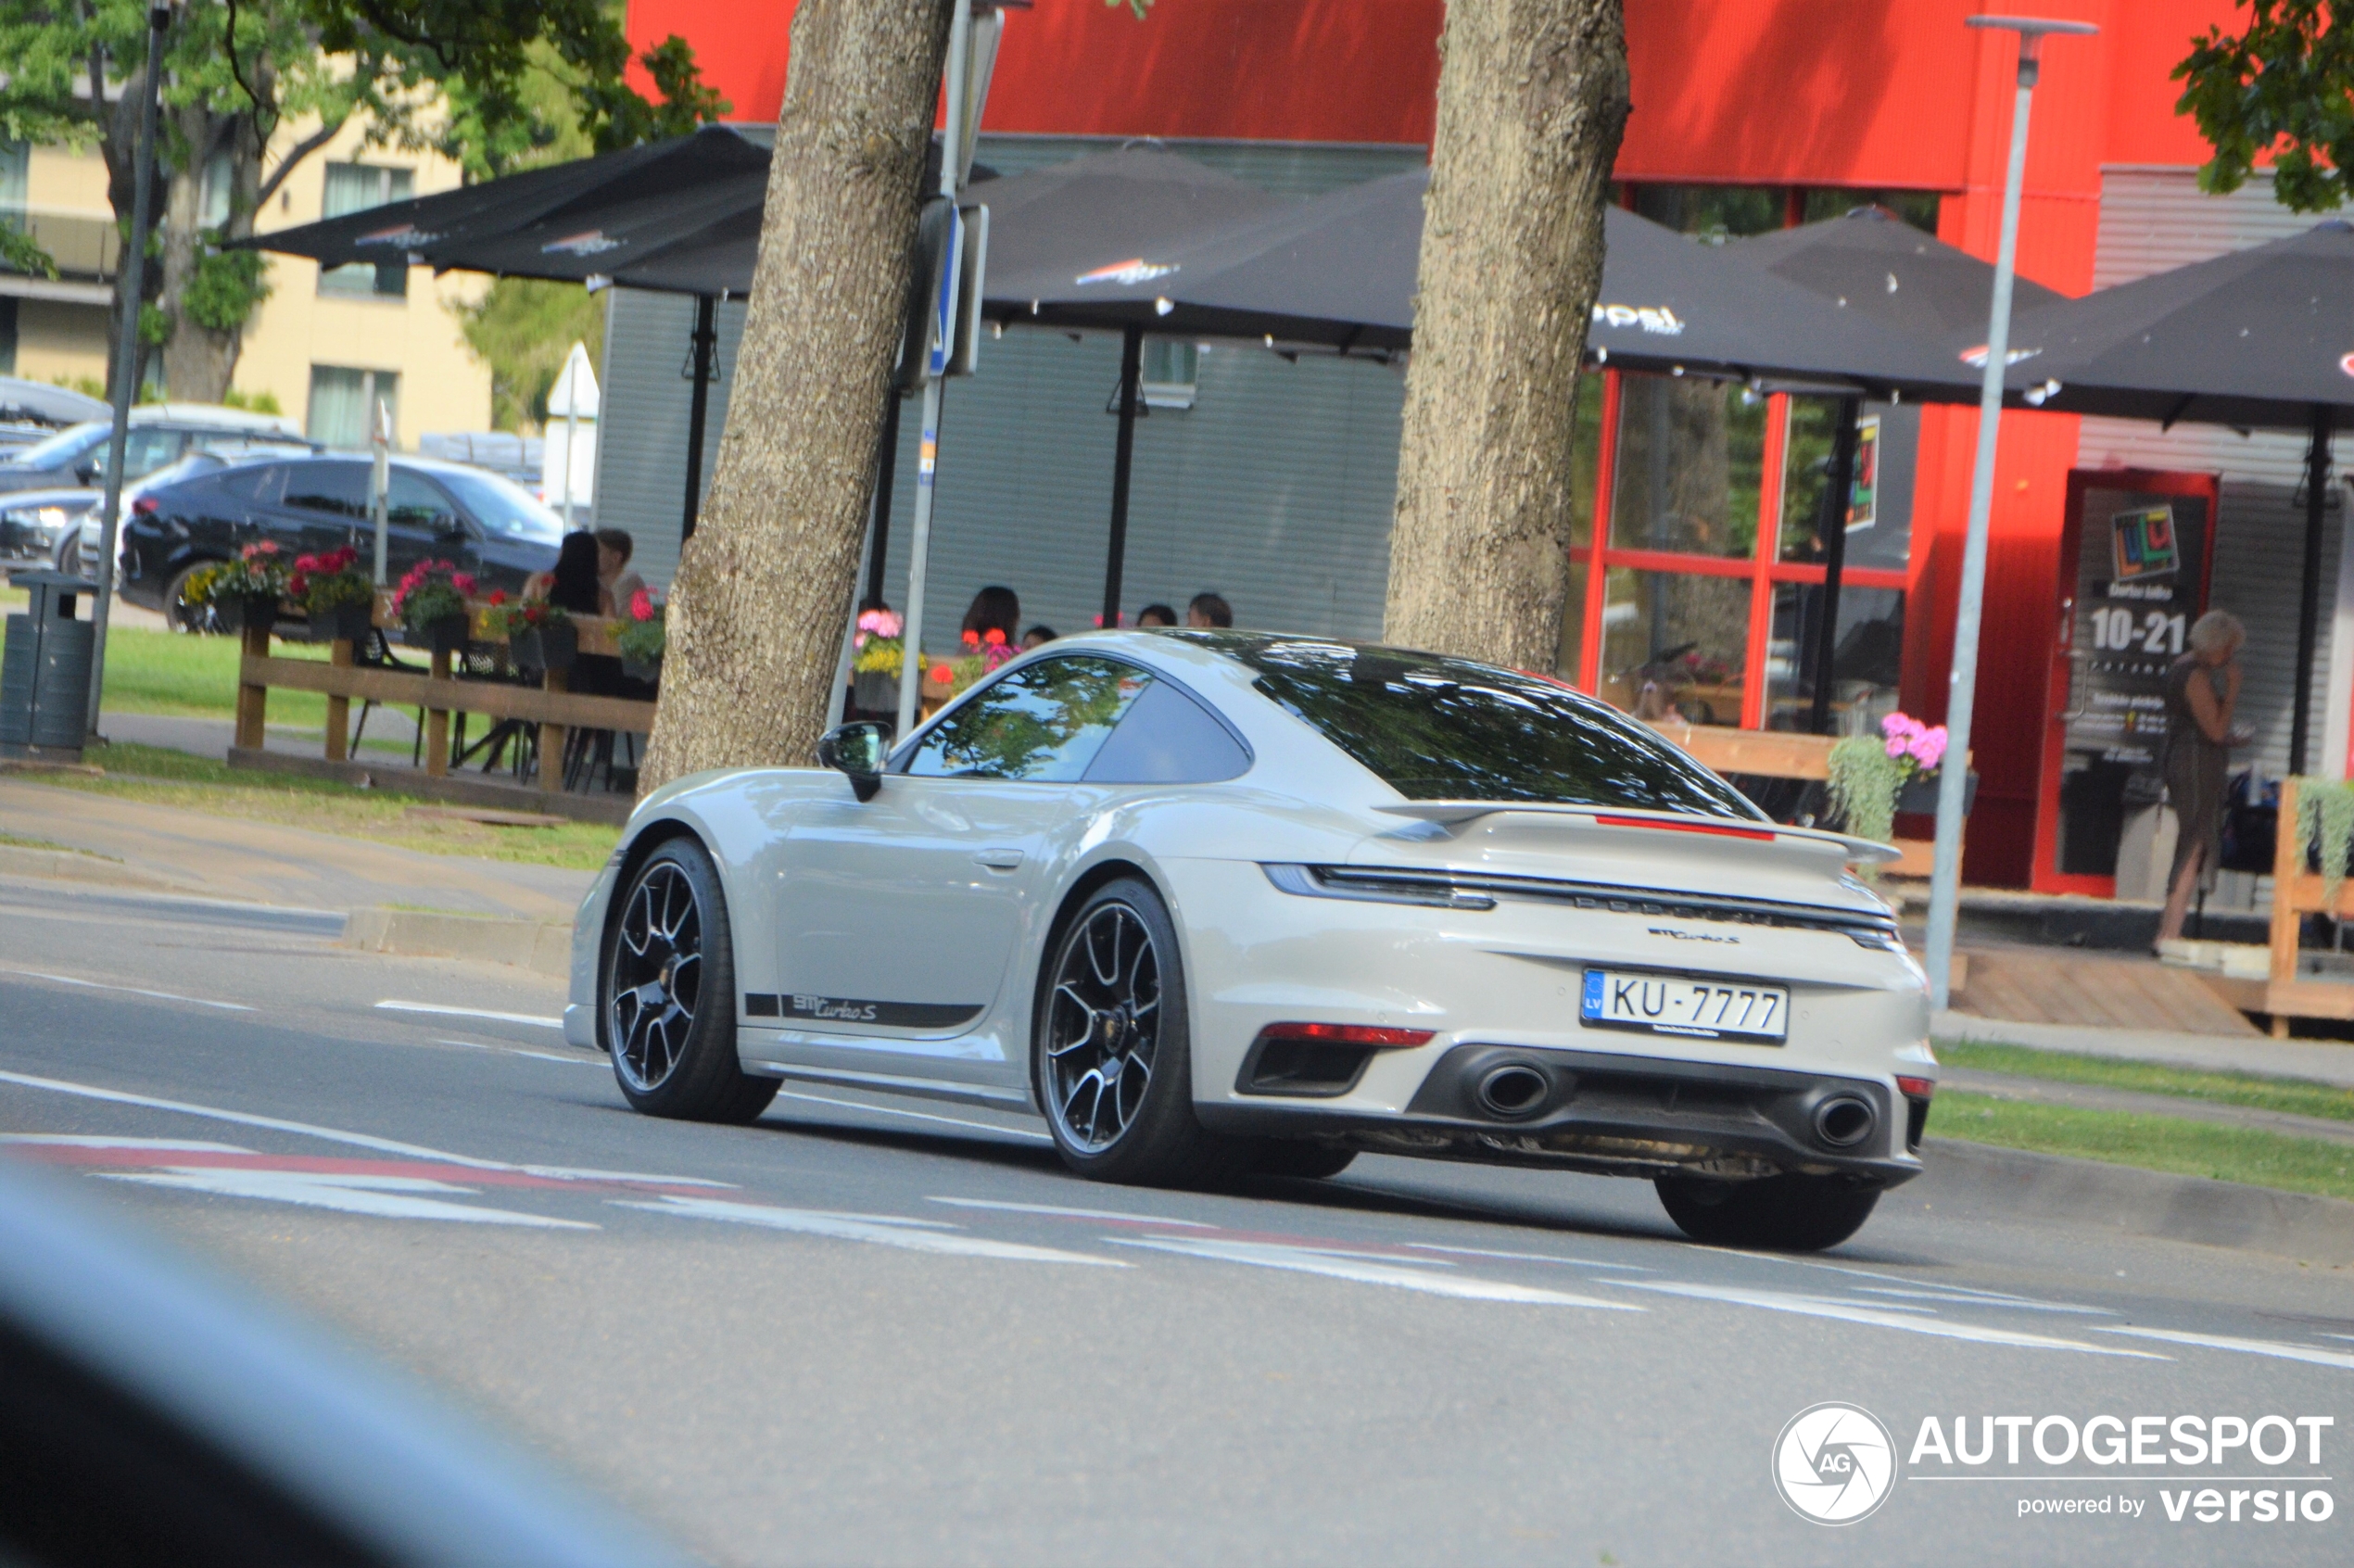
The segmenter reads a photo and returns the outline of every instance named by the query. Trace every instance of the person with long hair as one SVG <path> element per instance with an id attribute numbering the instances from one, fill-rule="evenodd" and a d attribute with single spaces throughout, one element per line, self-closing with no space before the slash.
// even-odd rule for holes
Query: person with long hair
<path id="1" fill-rule="evenodd" d="M 1019 643 L 1020 610 L 1019 598 L 1009 587 L 992 585 L 981 588 L 974 597 L 965 615 L 959 633 L 976 633 L 982 641 L 986 641 L 988 632 L 993 629 L 1001 633 L 1003 643 L 1009 646 Z"/>

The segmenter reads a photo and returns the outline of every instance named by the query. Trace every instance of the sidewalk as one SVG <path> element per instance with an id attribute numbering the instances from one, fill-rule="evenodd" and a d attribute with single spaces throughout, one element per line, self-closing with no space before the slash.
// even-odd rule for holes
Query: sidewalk
<path id="1" fill-rule="evenodd" d="M 594 874 L 588 871 L 437 854 L 271 823 L 242 820 L 0 778 L 0 831 L 113 858 L 130 874 L 151 879 L 155 886 L 205 897 L 339 912 L 398 904 L 537 921 L 569 921 Z M 12 853 L 0 849 L 0 870 Z"/>

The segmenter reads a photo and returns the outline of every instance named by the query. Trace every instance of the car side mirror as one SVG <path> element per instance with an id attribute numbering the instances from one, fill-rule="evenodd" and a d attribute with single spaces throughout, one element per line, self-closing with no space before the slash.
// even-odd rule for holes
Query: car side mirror
<path id="1" fill-rule="evenodd" d="M 869 801 L 879 790 L 888 750 L 889 729 L 878 722 L 858 722 L 841 726 L 826 733 L 818 742 L 817 753 L 820 764 L 848 776 L 857 801 Z"/>
<path id="2" fill-rule="evenodd" d="M 465 533 L 464 525 L 455 515 L 444 512 L 435 514 L 432 523 L 432 530 L 437 538 L 447 541 L 462 539 Z"/>
<path id="3" fill-rule="evenodd" d="M 74 471 L 75 480 L 83 485 L 96 484 L 102 474 L 101 466 L 95 460 L 87 460 L 76 465 Z"/>

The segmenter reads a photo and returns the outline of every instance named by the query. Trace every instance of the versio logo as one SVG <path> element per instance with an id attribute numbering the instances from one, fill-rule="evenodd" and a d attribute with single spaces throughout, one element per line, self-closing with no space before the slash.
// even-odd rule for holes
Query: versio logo
<path id="1" fill-rule="evenodd" d="M 1774 1482 L 1784 1501 L 1802 1516 L 1819 1524 L 1842 1525 L 1866 1518 L 1879 1507 L 1892 1488 L 1896 1469 L 1894 1444 L 1886 1427 L 1869 1412 L 1850 1404 L 1827 1402 L 1808 1408 L 1791 1419 L 1775 1440 L 1772 1458 Z"/>

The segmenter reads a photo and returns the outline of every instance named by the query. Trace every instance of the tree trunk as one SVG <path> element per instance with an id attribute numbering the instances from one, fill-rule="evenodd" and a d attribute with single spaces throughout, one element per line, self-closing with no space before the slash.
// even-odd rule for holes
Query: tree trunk
<path id="1" fill-rule="evenodd" d="M 1384 635 L 1392 643 L 1480 658 L 1516 667 L 1550 669 L 1559 654 L 1574 503 L 1570 473 L 1576 376 L 1603 262 L 1602 210 L 1629 100 L 1621 0 L 1450 0 L 1447 12 L 1433 163 L 1421 249 L 1414 340 L 1408 374 Z"/>
<path id="2" fill-rule="evenodd" d="M 108 348 L 106 379 L 109 399 L 113 395 L 122 313 L 129 284 L 131 250 L 130 231 L 134 218 L 140 107 L 146 88 L 144 56 L 123 61 L 124 72 L 120 96 L 100 116 L 100 152 L 108 171 L 108 195 L 122 241 L 107 318 Z M 145 379 L 151 349 L 142 341 L 134 358 L 133 401 Z M 156 267 L 150 266 L 145 271 L 143 293 L 148 301 L 156 298 L 158 280 Z"/>
<path id="3" fill-rule="evenodd" d="M 189 316 L 185 295 L 204 252 L 203 198 L 207 169 L 216 154 L 226 152 L 230 172 L 230 214 L 250 214 L 260 172 L 247 118 L 217 114 L 199 103 L 167 108 L 176 143 L 186 151 L 181 166 L 158 170 L 168 180 L 159 192 L 159 299 L 172 333 L 162 348 L 163 384 L 170 398 L 178 401 L 218 404 L 231 386 L 242 342 L 242 325 L 223 332 L 208 328 Z M 249 232 L 250 225 L 227 219 L 220 225 L 225 233 Z"/>
<path id="4" fill-rule="evenodd" d="M 640 778 L 643 789 L 708 767 L 806 764 L 824 723 L 861 550 L 885 394 L 900 342 L 923 165 L 946 50 L 950 0 L 803 0 L 791 25 L 789 86 L 780 113 L 751 304 L 713 483 L 672 586 L 661 701 Z"/>

